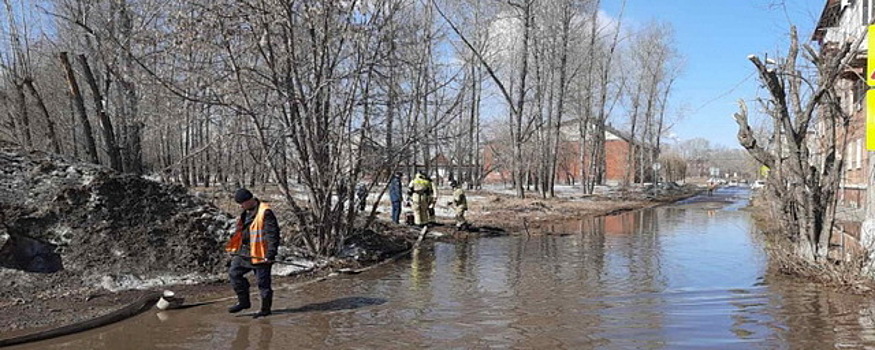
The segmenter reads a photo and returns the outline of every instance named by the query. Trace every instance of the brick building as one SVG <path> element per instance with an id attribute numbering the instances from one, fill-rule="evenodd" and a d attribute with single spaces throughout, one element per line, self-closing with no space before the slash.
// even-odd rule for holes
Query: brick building
<path id="1" fill-rule="evenodd" d="M 868 88 L 865 82 L 867 54 L 867 41 L 863 40 L 860 47 L 851 49 L 855 56 L 837 84 L 840 102 L 843 108 L 851 117 L 847 135 L 839 134 L 839 148 L 843 150 L 840 155 L 844 161 L 842 172 L 842 179 L 838 195 L 839 205 L 860 209 L 865 203 L 868 172 L 868 153 L 865 148 L 865 94 Z M 854 42 L 858 37 L 866 35 L 868 23 L 872 22 L 874 0 L 827 0 L 811 40 L 818 43 L 823 51 L 835 50 L 845 42 Z M 827 132 L 819 123 L 817 133 L 822 134 Z M 812 150 L 818 150 L 817 145 L 813 145 Z"/>
<path id="2" fill-rule="evenodd" d="M 564 125 L 561 131 L 563 140 L 560 142 L 555 176 L 557 184 L 580 184 L 581 167 L 589 162 L 588 158 L 581 162 L 580 151 L 580 141 L 576 121 L 570 121 Z M 630 175 L 632 169 L 629 158 L 629 153 L 635 143 L 631 142 L 629 136 L 610 126 L 606 126 L 605 137 L 605 153 L 606 157 L 605 174 L 605 185 L 616 185 L 624 182 L 624 178 Z M 504 147 L 497 143 L 490 143 L 485 145 L 483 152 L 483 169 L 485 176 L 484 183 L 508 183 L 512 180 L 510 156 Z"/>

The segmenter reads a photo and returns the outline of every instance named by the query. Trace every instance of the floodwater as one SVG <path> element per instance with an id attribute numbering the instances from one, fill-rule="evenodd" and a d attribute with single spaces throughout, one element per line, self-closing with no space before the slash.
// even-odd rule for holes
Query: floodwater
<path id="1" fill-rule="evenodd" d="M 230 302 L 158 313 L 152 310 L 124 322 L 74 335 L 28 345 L 34 348 L 118 349 L 149 348 L 226 349 L 357 348 L 399 349 L 403 348 L 662 349 L 696 348 L 717 349 L 782 349 L 875 348 L 875 300 L 821 291 L 816 286 L 778 277 L 764 277 L 767 262 L 748 213 L 739 209 L 746 204 L 747 189 L 721 189 L 713 198 L 696 198 L 679 204 L 596 219 L 559 223 L 547 229 L 555 235 L 526 237 L 520 236 L 470 240 L 451 244 L 436 244 L 435 250 L 416 254 L 413 258 L 356 275 L 343 275 L 321 282 L 275 292 L 275 315 L 262 319 L 227 314 L 225 309 Z M 725 202 L 708 202 L 716 198 Z"/>

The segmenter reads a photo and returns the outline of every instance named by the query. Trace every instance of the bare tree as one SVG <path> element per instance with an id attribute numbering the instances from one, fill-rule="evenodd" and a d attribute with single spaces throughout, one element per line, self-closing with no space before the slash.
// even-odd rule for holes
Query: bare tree
<path id="1" fill-rule="evenodd" d="M 734 115 L 739 126 L 738 139 L 741 145 L 760 163 L 770 168 L 768 187 L 776 216 L 784 233 L 795 242 L 798 256 L 810 261 L 826 259 L 835 216 L 836 193 L 840 179 L 841 164 L 839 135 L 846 135 L 849 116 L 841 108 L 836 91 L 836 82 L 853 57 L 851 49 L 859 46 L 860 39 L 855 43 L 847 42 L 835 50 L 828 50 L 818 53 L 808 46 L 804 46 L 804 55 L 816 68 L 816 79 L 809 79 L 798 63 L 800 49 L 795 27 L 790 32 L 791 42 L 786 56 L 778 66 L 769 66 L 754 55 L 749 57 L 771 97 L 762 103 L 762 108 L 773 122 L 774 127 L 770 136 L 773 144 L 767 143 L 756 136 L 749 124 L 749 111 L 744 101 L 739 101 L 740 111 Z M 815 161 L 810 149 L 809 132 L 816 120 L 823 129 L 820 151 L 822 156 L 822 162 Z"/>
<path id="2" fill-rule="evenodd" d="M 86 153 L 88 157 L 88 161 L 99 165 L 99 160 L 96 145 L 82 95 L 73 68 L 70 63 L 68 53 L 62 52 L 59 56 L 61 65 L 66 73 L 66 77 L 69 88 L 70 97 L 74 104 L 79 123 L 81 124 L 81 134 L 84 138 Z"/>
<path id="3" fill-rule="evenodd" d="M 427 17 L 429 9 L 396 0 L 342 3 L 331 1 L 300 2 L 287 5 L 253 0 L 179 4 L 175 13 L 197 12 L 207 25 L 188 17 L 169 35 L 186 40 L 172 49 L 188 53 L 154 65 L 138 60 L 145 69 L 180 98 L 243 119 L 232 132 L 241 135 L 241 152 L 251 156 L 230 165 L 255 182 L 276 181 L 302 230 L 297 238 L 313 255 L 335 254 L 345 239 L 358 228 L 354 223 L 357 213 L 352 201 L 355 185 L 368 175 L 371 187 L 400 163 L 410 147 L 422 149 L 421 160 L 428 161 L 431 147 L 437 145 L 433 134 L 453 106 L 444 104 L 440 91 L 446 84 L 437 77 L 441 70 L 434 63 L 434 55 L 429 49 L 439 37 L 432 28 L 406 19 Z M 184 148 L 198 148 L 205 143 L 209 123 L 190 121 L 184 124 L 194 126 L 184 132 Z M 306 205 L 295 197 L 288 174 L 295 174 L 307 191 Z M 202 172 L 206 170 L 184 166 L 186 172 Z M 398 115 L 407 115 L 414 119 L 398 120 Z M 405 130 L 396 133 L 397 121 Z"/>
<path id="4" fill-rule="evenodd" d="M 514 72 L 515 91 L 508 89 L 506 79 L 501 78 L 490 63 L 485 59 L 484 55 L 450 19 L 433 0 L 432 2 L 440 15 L 486 69 L 490 77 L 499 89 L 506 105 L 510 112 L 508 127 L 510 132 L 512 155 L 511 159 L 514 185 L 518 197 L 525 198 L 524 182 L 525 174 L 523 156 L 523 144 L 529 135 L 530 122 L 526 122 L 525 111 L 528 87 L 527 82 L 529 75 L 529 62 L 531 39 L 534 22 L 534 0 L 526 0 L 519 2 L 508 2 L 519 22 L 522 37 L 520 46 L 517 50 L 519 68 Z M 512 97 L 512 92 L 516 92 L 516 97 Z"/>
<path id="5" fill-rule="evenodd" d="M 12 97 L 14 106 L 10 111 L 12 125 L 15 130 L 14 134 L 24 148 L 32 148 L 31 123 L 25 91 L 25 82 L 29 77 L 28 55 L 27 34 L 26 27 L 23 31 L 19 26 L 19 21 L 16 17 L 13 5 L 10 0 L 4 0 L 7 18 L 6 23 L 8 27 L 9 43 L 9 53 L 0 55 L 4 62 L 2 64 L 4 80 L 13 88 Z"/>
<path id="6" fill-rule="evenodd" d="M 91 91 L 95 109 L 102 128 L 104 145 L 109 156 L 110 160 L 110 166 L 117 171 L 123 171 L 122 164 L 113 128 L 112 123 L 104 108 L 104 101 L 92 71 L 88 63 L 87 58 L 83 55 L 79 55 L 78 58 L 88 85 Z"/>
<path id="7" fill-rule="evenodd" d="M 590 67 L 587 72 L 584 86 L 580 88 L 582 109 L 584 113 L 583 117 L 579 119 L 578 128 L 580 164 L 580 174 L 583 191 L 587 193 L 592 193 L 595 185 L 603 183 L 606 157 L 605 152 L 605 129 L 612 106 L 609 99 L 611 85 L 615 83 L 610 79 L 620 41 L 622 10 L 614 28 L 600 27 L 598 20 L 598 8 L 601 1 L 597 1 L 590 14 L 588 51 L 587 61 Z M 608 30 L 609 41 L 605 42 L 601 30 Z M 625 82 L 620 81 L 616 90 L 621 91 Z M 625 9 L 625 0 L 620 8 Z"/>
<path id="8" fill-rule="evenodd" d="M 659 141 L 665 131 L 664 117 L 672 84 L 678 75 L 677 62 L 678 57 L 672 44 L 673 32 L 668 24 L 653 24 L 636 36 L 632 48 L 632 66 L 638 67 L 634 72 L 635 77 L 628 87 L 629 108 L 627 109 L 630 128 L 630 137 L 639 147 L 632 147 L 627 157 L 627 171 L 626 182 L 645 181 L 653 177 L 650 170 L 659 153 Z"/>

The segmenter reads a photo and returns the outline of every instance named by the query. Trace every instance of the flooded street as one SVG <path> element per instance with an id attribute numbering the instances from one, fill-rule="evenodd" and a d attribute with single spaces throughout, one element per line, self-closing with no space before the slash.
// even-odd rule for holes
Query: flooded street
<path id="1" fill-rule="evenodd" d="M 796 349 L 857 348 L 875 347 L 875 303 L 869 299 L 820 291 L 816 286 L 764 275 L 767 261 L 756 239 L 750 214 L 742 210 L 748 190 L 721 190 L 715 195 L 726 202 L 692 200 L 670 206 L 581 221 L 557 223 L 549 236 L 518 236 L 471 240 L 450 244 L 437 243 L 434 250 L 362 274 L 338 276 L 325 281 L 276 292 L 275 315 L 262 320 L 230 315 L 225 310 L 230 302 L 159 313 L 149 311 L 127 321 L 83 333 L 28 345 L 24 348 L 128 349 L 133 348 L 245 349 L 318 348 L 535 348 L 539 349 L 620 348 L 673 349 L 681 348 Z"/>

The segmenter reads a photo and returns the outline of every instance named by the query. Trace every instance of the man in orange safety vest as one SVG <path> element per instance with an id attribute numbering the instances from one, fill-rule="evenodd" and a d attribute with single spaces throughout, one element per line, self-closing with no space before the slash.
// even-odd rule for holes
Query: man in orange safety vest
<path id="1" fill-rule="evenodd" d="M 233 255 L 228 272 L 230 281 L 239 301 L 227 310 L 232 314 L 251 307 L 249 292 L 249 283 L 244 274 L 253 271 L 256 277 L 262 303 L 260 311 L 255 314 L 255 318 L 270 315 L 271 311 L 273 292 L 271 288 L 271 267 L 276 257 L 280 239 L 280 231 L 277 219 L 267 203 L 259 201 L 250 191 L 241 188 L 235 192 L 234 200 L 242 207 L 243 211 L 238 218 L 235 232 L 226 246 L 225 250 Z"/>

